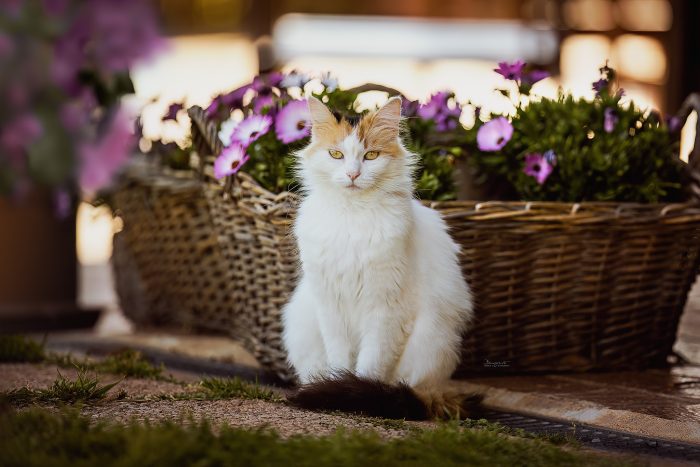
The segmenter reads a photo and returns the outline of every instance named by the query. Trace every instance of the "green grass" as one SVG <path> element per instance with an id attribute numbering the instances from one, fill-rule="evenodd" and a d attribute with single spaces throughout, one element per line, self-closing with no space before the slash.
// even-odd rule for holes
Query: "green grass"
<path id="1" fill-rule="evenodd" d="M 33 340 L 23 336 L 15 335 L 0 335 L 0 363 L 35 363 L 43 361 L 46 357 L 43 345 Z"/>
<path id="2" fill-rule="evenodd" d="M 236 377 L 233 378 L 207 378 L 201 381 L 200 385 L 210 398 L 215 399 L 239 398 L 252 400 L 254 399 L 275 402 L 280 402 L 286 399 L 271 390 L 260 385 L 256 382 L 254 383 L 248 382 Z"/>
<path id="3" fill-rule="evenodd" d="M 156 396 L 159 400 L 219 400 L 237 398 L 251 400 L 262 400 L 270 402 L 284 402 L 286 399 L 282 396 L 269 389 L 262 386 L 257 383 L 248 382 L 237 377 L 232 378 L 207 378 L 202 380 L 194 385 L 187 386 L 190 391 L 172 394 L 164 394 Z"/>
<path id="4" fill-rule="evenodd" d="M 400 439 L 384 440 L 372 432 L 340 432 L 326 437 L 302 436 L 282 439 L 274 431 L 262 429 L 249 430 L 224 426 L 214 431 L 206 421 L 180 420 L 152 424 L 132 422 L 124 425 L 96 423 L 72 411 L 56 412 L 36 408 L 20 411 L 6 411 L 0 415 L 0 453 L 0 464 L 5 467 L 24 466 L 124 466 L 185 465 L 212 466 L 216 465 L 237 466 L 390 466 L 592 466 L 625 465 L 619 457 L 613 458 L 556 446 L 536 440 L 512 438 L 485 430 L 461 429 L 455 422 L 435 429 L 411 433 Z"/>
<path id="5" fill-rule="evenodd" d="M 91 364 L 91 369 L 98 372 L 118 374 L 128 377 L 159 379 L 163 379 L 164 365 L 154 366 L 143 356 L 141 352 L 133 350 L 124 350 L 108 356 L 102 360 Z"/>
<path id="6" fill-rule="evenodd" d="M 95 402 L 104 399 L 112 388 L 117 385 L 120 381 L 102 385 L 96 377 L 90 376 L 84 371 L 80 370 L 75 380 L 69 380 L 60 374 L 50 387 L 42 389 L 20 388 L 0 393 L 0 400 L 13 405 L 26 405 L 35 403 L 74 404 L 81 402 Z"/>

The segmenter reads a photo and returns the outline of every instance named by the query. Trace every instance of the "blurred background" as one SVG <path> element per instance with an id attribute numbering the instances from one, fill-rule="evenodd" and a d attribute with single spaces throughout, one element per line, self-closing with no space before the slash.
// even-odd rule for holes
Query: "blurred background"
<path id="1" fill-rule="evenodd" d="M 561 88 L 578 96 L 593 97 L 590 83 L 598 79 L 597 69 L 607 62 L 619 71 L 619 85 L 625 89 L 626 97 L 641 106 L 673 113 L 687 94 L 699 90 L 700 76 L 700 38 L 696 23 L 700 15 L 700 2 L 675 0 L 342 0 L 333 2 L 314 0 L 160 0 L 155 3 L 166 40 L 165 48 L 151 60 L 140 63 L 132 71 L 135 93 L 127 102 L 135 113 L 143 112 L 145 138 L 183 142 L 189 124 L 183 114 L 178 121 L 161 121 L 170 103 L 207 105 L 214 96 L 250 81 L 259 71 L 271 69 L 298 70 L 309 73 L 331 72 L 345 88 L 372 81 L 394 87 L 413 99 L 424 99 L 438 89 L 453 89 L 460 100 L 468 100 L 489 110 L 502 110 L 507 103 L 493 90 L 503 79 L 492 71 L 497 61 L 521 59 L 549 70 L 552 76 L 536 85 L 535 94 L 552 96 Z M 108 209 L 82 204 L 78 212 L 77 246 L 80 265 L 80 301 L 87 306 L 116 306 L 108 264 L 113 233 L 120 228 Z"/>

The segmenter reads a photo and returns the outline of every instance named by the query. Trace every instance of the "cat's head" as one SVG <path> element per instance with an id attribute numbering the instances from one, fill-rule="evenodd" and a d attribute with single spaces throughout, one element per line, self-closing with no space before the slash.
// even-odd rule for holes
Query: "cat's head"
<path id="1" fill-rule="evenodd" d="M 346 119 L 332 112 L 318 99 L 310 97 L 308 101 L 312 120 L 311 142 L 300 154 L 301 177 L 306 187 L 313 189 L 331 190 L 351 196 L 357 196 L 371 192 L 411 192 L 411 172 L 413 157 L 403 146 L 400 139 L 401 107 L 401 99 L 397 97 L 391 98 L 384 106 L 377 110 L 364 115 L 357 120 Z"/>

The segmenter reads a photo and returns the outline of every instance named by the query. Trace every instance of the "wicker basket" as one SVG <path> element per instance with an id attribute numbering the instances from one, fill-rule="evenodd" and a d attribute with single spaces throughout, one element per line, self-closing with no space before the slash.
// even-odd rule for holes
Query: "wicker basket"
<path id="1" fill-rule="evenodd" d="M 462 247 L 461 264 L 475 298 L 476 320 L 464 340 L 462 361 L 458 375 L 479 371 L 514 372 L 577 371 L 652 367 L 665 364 L 675 339 L 678 322 L 700 263 L 700 205 L 694 202 L 680 204 L 646 205 L 627 203 L 584 203 L 458 202 L 428 203 L 441 212 L 450 227 L 451 234 Z M 248 174 L 240 173 L 223 188 L 227 198 L 211 205 L 213 218 L 230 225 L 234 217 L 243 228 L 231 226 L 223 243 L 233 251 L 231 267 L 246 270 L 245 306 L 236 318 L 245 323 L 254 351 L 263 364 L 288 377 L 281 339 L 280 309 L 288 299 L 297 278 L 298 258 L 290 231 L 298 198 L 291 193 L 274 194 L 259 186 Z M 190 108 L 194 138 L 200 153 L 211 158 L 221 150 L 214 127 L 199 107 Z M 700 194 L 698 170 L 689 170 L 689 186 L 696 195 Z M 697 95 L 684 105 L 682 119 L 699 104 Z M 693 153 L 695 165 L 700 159 L 697 145 Z"/>
<path id="2" fill-rule="evenodd" d="M 116 287 L 121 306 L 127 316 L 140 325 L 175 325 L 179 327 L 221 332 L 223 330 L 242 338 L 246 333 L 240 329 L 244 325 L 237 317 L 243 304 L 244 291 L 235 285 L 244 280 L 239 271 L 230 267 L 231 262 L 220 242 L 220 232 L 210 216 L 210 203 L 215 203 L 220 211 L 218 194 L 214 187 L 203 184 L 191 171 L 175 172 L 139 165 L 125 175 L 112 200 L 116 212 L 123 220 L 123 229 L 115 235 L 112 259 Z"/>

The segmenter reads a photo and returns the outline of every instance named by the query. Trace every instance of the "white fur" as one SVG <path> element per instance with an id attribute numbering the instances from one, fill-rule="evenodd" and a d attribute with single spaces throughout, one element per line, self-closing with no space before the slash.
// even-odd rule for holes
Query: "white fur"
<path id="1" fill-rule="evenodd" d="M 366 149 L 353 131 L 337 148 L 327 148 L 312 144 L 300 154 L 300 172 L 307 195 L 300 206 L 294 229 L 300 252 L 303 275 L 290 301 L 283 310 L 284 338 L 289 360 L 303 384 L 336 370 L 349 370 L 359 375 L 377 378 L 390 383 L 402 381 L 413 387 L 429 387 L 448 380 L 459 361 L 462 334 L 472 315 L 471 297 L 457 261 L 458 247 L 448 235 L 446 225 L 437 212 L 412 199 L 412 155 L 405 151 L 401 157 L 380 156 L 375 160 L 363 160 Z M 340 150 L 345 158 L 338 160 L 329 156 L 328 149 Z M 360 170 L 353 188 L 349 175 Z"/>

